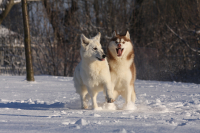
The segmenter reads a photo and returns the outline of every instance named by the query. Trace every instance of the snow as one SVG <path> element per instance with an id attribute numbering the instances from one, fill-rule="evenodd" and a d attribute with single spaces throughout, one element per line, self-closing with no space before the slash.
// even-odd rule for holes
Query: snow
<path id="1" fill-rule="evenodd" d="M 4 0 L 0 0 L 0 6 L 3 2 L 4 5 L 7 1 L 8 4 L 8 1 Z M 18 3 L 22 1 L 21 0 L 14 0 L 14 3 Z"/>
<path id="2" fill-rule="evenodd" d="M 79 95 L 75 93 L 75 90 L 73 84 L 73 79 L 70 77 L 42 76 L 35 76 L 36 82 L 27 82 L 24 76 L 0 76 L 0 133 L 14 133 L 18 132 L 23 133 L 59 133 L 63 132 L 72 133 L 87 133 L 91 132 L 100 133 L 104 132 L 113 133 L 172 133 L 170 132 L 179 133 L 200 133 L 200 84 L 173 82 L 150 81 L 136 80 L 135 87 L 137 96 L 136 105 L 132 104 L 133 110 L 124 110 L 123 106 L 124 100 L 120 97 L 112 104 L 105 103 L 105 98 L 102 93 L 99 93 L 97 100 L 99 106 L 103 110 L 91 110 L 91 101 L 90 104 L 90 109 L 86 110 L 81 109 Z"/>
<path id="3" fill-rule="evenodd" d="M 16 33 L 6 28 L 5 26 L 1 25 L 0 26 L 0 37 L 5 37 L 9 35 L 13 35 L 16 34 Z"/>

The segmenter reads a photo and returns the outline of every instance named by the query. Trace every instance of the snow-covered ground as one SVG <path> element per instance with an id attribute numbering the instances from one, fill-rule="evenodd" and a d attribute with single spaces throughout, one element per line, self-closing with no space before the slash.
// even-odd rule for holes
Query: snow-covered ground
<path id="1" fill-rule="evenodd" d="M 105 109 L 106 105 L 103 93 L 98 94 L 98 104 L 104 109 L 99 111 L 91 110 L 84 110 L 80 109 L 80 104 L 79 95 L 75 93 L 75 91 L 72 78 L 66 77 L 44 76 L 35 76 L 36 82 L 27 82 L 24 76 L 0 76 L 0 133 L 42 133 L 47 132 L 58 133 L 62 132 L 69 133 L 113 133 L 159 133 L 200 133 L 200 84 L 185 83 L 167 82 L 150 81 L 136 80 L 135 86 L 137 97 L 136 105 L 137 109 L 130 111 L 122 110 L 122 106 L 124 101 L 120 96 L 115 102 L 116 110 L 109 110 Z"/>
<path id="2" fill-rule="evenodd" d="M 6 28 L 5 26 L 1 25 L 0 26 L 0 37 L 5 37 L 9 35 L 13 35 L 16 34 L 16 33 Z"/>

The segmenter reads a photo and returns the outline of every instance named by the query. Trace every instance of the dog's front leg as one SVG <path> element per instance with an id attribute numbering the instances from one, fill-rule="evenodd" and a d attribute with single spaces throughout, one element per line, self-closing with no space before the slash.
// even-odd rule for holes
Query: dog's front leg
<path id="1" fill-rule="evenodd" d="M 113 99 L 113 85 L 111 83 L 107 83 L 104 85 L 104 87 L 105 85 L 104 90 L 106 93 L 106 99 L 108 103 L 112 103 L 116 100 Z"/>
<path id="2" fill-rule="evenodd" d="M 126 102 L 125 103 L 123 107 L 124 110 L 135 110 L 137 108 L 133 102 L 132 101 L 133 90 L 134 92 L 133 87 L 134 86 L 128 85 L 127 88 L 124 89 L 126 90 L 121 93 L 122 97 L 124 97 Z M 135 94 L 134 96 L 134 101 L 135 99 Z"/>
<path id="3" fill-rule="evenodd" d="M 136 99 L 135 87 L 134 89 L 134 85 L 135 84 L 131 85 L 132 90 L 133 88 L 132 92 L 131 99 L 134 104 Z"/>
<path id="4" fill-rule="evenodd" d="M 88 107 L 87 103 L 89 99 L 87 89 L 85 86 L 82 86 L 80 90 L 81 90 L 80 96 L 81 102 L 81 108 L 83 109 L 87 109 Z"/>
<path id="5" fill-rule="evenodd" d="M 131 102 L 131 98 L 133 89 L 128 83 L 125 87 L 125 96 L 126 94 L 125 98 L 126 104 L 129 104 Z"/>
<path id="6" fill-rule="evenodd" d="M 92 107 L 95 111 L 97 109 L 98 111 L 99 108 L 97 104 L 96 99 L 98 93 L 94 91 L 94 87 L 92 91 L 92 89 L 88 87 L 88 91 L 91 98 L 92 103 Z"/>
<path id="7" fill-rule="evenodd" d="M 83 109 L 87 109 L 88 107 L 86 101 L 85 103 L 85 99 L 83 95 L 80 95 L 81 103 L 81 108 Z"/>

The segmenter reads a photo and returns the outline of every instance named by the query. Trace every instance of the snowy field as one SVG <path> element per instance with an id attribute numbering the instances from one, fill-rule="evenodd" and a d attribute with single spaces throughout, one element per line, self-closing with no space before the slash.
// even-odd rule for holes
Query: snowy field
<path id="1" fill-rule="evenodd" d="M 122 110 L 122 106 L 124 101 L 120 96 L 114 103 L 116 110 L 107 110 L 103 93 L 99 93 L 97 101 L 99 106 L 100 106 L 104 109 L 96 111 L 90 109 L 86 110 L 80 109 L 80 104 L 79 95 L 75 93 L 75 91 L 72 78 L 66 77 L 44 76 L 35 76 L 35 82 L 27 82 L 24 76 L 0 76 L 0 133 L 58 133 L 62 132 L 69 133 L 143 133 L 200 133 L 200 84 L 170 82 L 150 81 L 136 80 L 135 87 L 137 96 L 136 105 L 137 109 L 130 111 Z"/>

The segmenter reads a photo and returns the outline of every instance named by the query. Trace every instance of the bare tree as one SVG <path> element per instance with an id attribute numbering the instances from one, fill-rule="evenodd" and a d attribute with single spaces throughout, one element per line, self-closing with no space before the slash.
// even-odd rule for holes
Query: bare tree
<path id="1" fill-rule="evenodd" d="M 67 9 L 66 10 L 64 6 L 64 10 L 63 12 L 62 7 L 58 6 L 64 1 L 53 1 L 51 2 L 47 0 L 44 0 L 43 3 L 47 15 L 50 23 L 51 24 L 54 36 L 53 37 L 55 42 L 53 47 L 52 49 L 56 54 L 53 55 L 53 67 L 54 75 L 59 75 L 57 70 L 58 70 L 59 67 L 64 66 L 63 75 L 65 76 L 72 75 L 74 61 L 75 55 L 74 57 L 75 52 L 74 44 L 75 40 L 77 40 L 77 33 L 74 32 L 75 29 L 76 31 L 75 27 L 77 27 L 77 23 L 78 22 L 74 21 L 74 14 L 78 9 L 78 5 L 76 1 L 75 0 L 71 0 L 71 7 Z M 61 63 L 60 59 L 63 59 Z"/>

